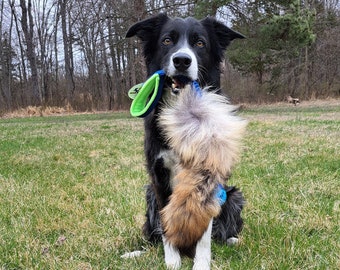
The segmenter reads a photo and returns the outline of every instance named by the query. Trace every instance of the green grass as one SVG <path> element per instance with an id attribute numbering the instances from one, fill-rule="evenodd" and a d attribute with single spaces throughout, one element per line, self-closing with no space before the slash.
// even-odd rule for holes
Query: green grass
<path id="1" fill-rule="evenodd" d="M 144 219 L 144 185 L 149 181 L 144 169 L 142 120 L 129 117 L 127 113 L 109 113 L 105 114 L 7 119 L 0 119 L 0 269 L 164 269 L 162 246 L 151 246 L 142 236 L 141 229 Z M 231 248 L 214 243 L 212 269 L 339 269 L 340 265 L 340 106 L 296 107 L 289 106 L 248 108 L 240 114 L 249 121 L 242 159 L 234 171 L 231 182 L 241 188 L 247 201 L 243 214 L 245 225 L 239 246 Z M 146 254 L 136 259 L 124 260 L 120 258 L 123 253 L 144 248 L 148 250 Z M 193 264 L 190 260 L 184 258 L 182 269 L 190 269 Z"/>

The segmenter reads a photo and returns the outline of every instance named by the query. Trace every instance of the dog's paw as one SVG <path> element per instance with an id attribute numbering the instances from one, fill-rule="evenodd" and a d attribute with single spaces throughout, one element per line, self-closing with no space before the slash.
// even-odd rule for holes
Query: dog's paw
<path id="1" fill-rule="evenodd" d="M 232 238 L 228 238 L 227 241 L 227 245 L 230 246 L 234 246 L 238 244 L 239 243 L 239 239 L 235 237 L 230 237 Z"/>
<path id="2" fill-rule="evenodd" d="M 168 270 L 176 270 L 180 268 L 181 266 L 181 257 L 179 251 L 166 241 L 166 239 L 163 235 L 164 252 L 165 256 L 165 263 Z"/>
<path id="3" fill-rule="evenodd" d="M 181 265 L 181 259 L 179 254 L 172 254 L 172 256 L 167 256 L 165 259 L 166 266 L 168 270 L 176 270 L 180 269 Z"/>
<path id="4" fill-rule="evenodd" d="M 197 259 L 196 261 L 196 258 L 192 269 L 195 270 L 210 270 L 210 260 L 202 259 Z"/>
<path id="5" fill-rule="evenodd" d="M 168 270 L 178 270 L 181 266 L 181 259 L 180 255 L 178 251 L 171 248 L 172 249 L 165 250 L 165 260 L 166 266 Z"/>

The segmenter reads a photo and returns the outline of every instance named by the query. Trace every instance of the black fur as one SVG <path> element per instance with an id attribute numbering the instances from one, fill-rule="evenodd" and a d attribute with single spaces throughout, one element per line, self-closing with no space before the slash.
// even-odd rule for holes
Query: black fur
<path id="1" fill-rule="evenodd" d="M 244 199 L 241 192 L 237 188 L 233 187 L 226 187 L 227 193 L 227 199 L 226 203 L 222 205 L 222 210 L 219 216 L 213 220 L 213 224 L 212 237 L 220 242 L 227 243 L 227 240 L 232 237 L 237 237 L 241 231 L 243 227 L 243 221 L 241 217 L 241 212 L 243 208 L 244 203 Z"/>
<path id="2" fill-rule="evenodd" d="M 146 62 L 147 70 L 149 76 L 159 69 L 163 69 L 170 56 L 183 45 L 183 41 L 187 41 L 190 47 L 194 52 L 197 58 L 199 69 L 199 75 L 198 80 L 201 87 L 210 86 L 212 90 L 218 90 L 220 86 L 220 63 L 223 58 L 225 49 L 234 38 L 244 38 L 241 34 L 235 32 L 213 18 L 208 17 L 200 21 L 193 18 L 180 19 L 180 18 L 171 19 L 165 14 L 161 14 L 137 23 L 130 28 L 125 36 L 129 37 L 136 36 L 142 40 L 143 50 Z M 157 124 L 157 119 L 159 111 L 158 107 L 145 118 L 145 143 L 144 147 L 145 151 L 147 169 L 151 179 L 151 184 L 146 187 L 146 200 L 147 204 L 146 221 L 142 230 L 149 241 L 157 241 L 161 240 L 162 232 L 159 211 L 166 205 L 171 194 L 170 179 L 170 170 L 164 166 L 164 161 L 162 157 L 158 157 L 160 152 L 169 148 L 165 140 L 162 136 L 161 128 Z M 228 238 L 235 237 L 241 231 L 243 223 L 241 216 L 241 211 L 244 204 L 244 200 L 242 194 L 237 188 L 232 187 L 227 190 L 228 197 L 227 202 L 223 205 L 221 214 L 213 221 L 213 237 L 221 242 L 226 243 Z M 163 46 L 162 41 L 168 35 L 174 43 L 169 46 Z M 202 48 L 194 45 L 199 40 L 203 40 L 206 45 Z"/>

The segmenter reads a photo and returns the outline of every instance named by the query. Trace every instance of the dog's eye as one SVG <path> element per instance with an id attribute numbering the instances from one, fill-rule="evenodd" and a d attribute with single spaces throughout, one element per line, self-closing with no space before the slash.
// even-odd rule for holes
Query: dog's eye
<path id="1" fill-rule="evenodd" d="M 202 48 L 206 45 L 205 44 L 202 40 L 198 40 L 196 43 L 196 46 L 200 48 Z"/>
<path id="2" fill-rule="evenodd" d="M 169 38 L 165 38 L 162 43 L 167 46 L 167 45 L 171 45 L 172 44 L 172 40 Z"/>

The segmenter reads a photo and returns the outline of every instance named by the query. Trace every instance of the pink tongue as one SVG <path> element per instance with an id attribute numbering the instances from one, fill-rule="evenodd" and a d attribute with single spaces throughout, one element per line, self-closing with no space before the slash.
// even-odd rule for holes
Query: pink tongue
<path id="1" fill-rule="evenodd" d="M 172 87 L 175 88 L 180 88 L 178 89 L 184 88 L 185 85 L 181 82 L 179 80 L 173 79 L 173 82 Z"/>

